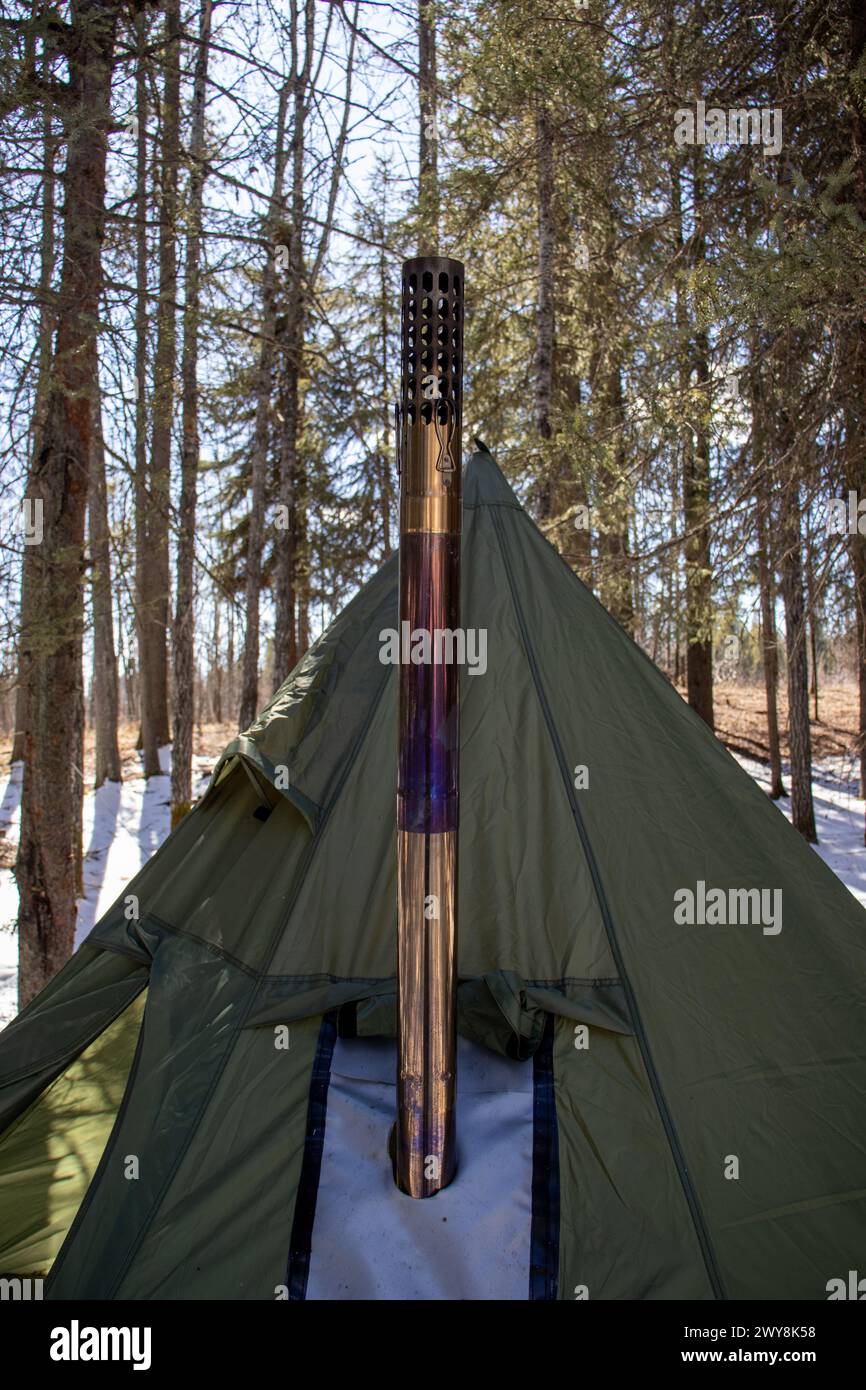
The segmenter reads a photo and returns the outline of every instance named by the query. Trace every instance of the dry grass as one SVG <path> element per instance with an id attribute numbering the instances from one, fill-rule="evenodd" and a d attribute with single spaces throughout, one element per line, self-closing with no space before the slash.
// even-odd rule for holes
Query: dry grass
<path id="1" fill-rule="evenodd" d="M 717 736 L 733 749 L 765 761 L 769 759 L 766 724 L 766 706 L 763 686 L 751 686 L 729 683 L 716 683 L 714 702 Z M 852 754 L 858 723 L 858 691 L 853 683 L 827 684 L 819 689 L 818 706 L 819 720 L 812 719 L 812 746 L 814 758 Z M 783 757 L 788 756 L 787 735 L 787 699 L 784 687 L 780 682 L 778 701 Z M 814 716 L 814 705 L 810 698 L 810 713 Z"/>
<path id="2" fill-rule="evenodd" d="M 226 722 L 219 724 L 212 723 L 195 726 L 193 743 L 195 755 L 216 759 L 226 745 L 237 733 L 236 725 Z M 119 728 L 119 741 L 123 778 L 137 775 L 140 770 L 140 756 L 136 749 L 138 725 L 124 722 Z M 94 765 L 95 740 L 93 729 L 87 729 L 85 737 L 85 773 L 86 785 L 92 785 Z M 0 767 L 7 765 L 11 752 L 11 737 L 3 734 L 0 738 Z"/>

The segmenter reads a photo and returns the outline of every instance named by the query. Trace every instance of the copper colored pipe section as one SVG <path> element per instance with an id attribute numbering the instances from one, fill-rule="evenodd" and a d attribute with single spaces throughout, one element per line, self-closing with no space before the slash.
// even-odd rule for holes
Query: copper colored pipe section
<path id="1" fill-rule="evenodd" d="M 461 490 L 462 344 L 463 266 L 443 257 L 419 257 L 403 264 L 401 398 L 397 411 L 398 467 L 400 478 L 400 632 L 403 649 L 400 672 L 397 822 L 398 834 L 398 1103 L 394 1172 L 400 1189 L 415 1198 L 431 1196 L 451 1182 L 456 1166 L 455 1088 L 456 1076 L 456 984 L 459 668 L 446 658 L 436 661 L 437 634 L 459 628 Z M 418 633 L 428 635 L 430 660 L 411 660 Z"/>

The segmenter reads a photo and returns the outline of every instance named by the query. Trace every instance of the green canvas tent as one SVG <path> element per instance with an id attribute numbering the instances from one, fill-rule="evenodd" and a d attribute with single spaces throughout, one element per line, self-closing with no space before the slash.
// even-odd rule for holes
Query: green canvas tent
<path id="1" fill-rule="evenodd" d="M 866 917 L 855 900 L 573 574 L 528 519 L 489 454 L 474 454 L 465 474 L 463 622 L 487 633 L 487 671 L 462 675 L 459 931 L 460 1163 L 455 1183 L 430 1201 L 415 1203 L 395 1190 L 385 1148 L 394 1102 L 396 669 L 380 662 L 380 631 L 396 625 L 396 559 L 384 565 L 306 655 L 252 728 L 226 748 L 207 791 L 58 975 L 0 1038 L 0 1272 L 47 1275 L 46 1297 L 132 1299 L 430 1297 L 602 1299 L 826 1299 L 827 1282 L 861 1266 L 866 1245 Z"/>

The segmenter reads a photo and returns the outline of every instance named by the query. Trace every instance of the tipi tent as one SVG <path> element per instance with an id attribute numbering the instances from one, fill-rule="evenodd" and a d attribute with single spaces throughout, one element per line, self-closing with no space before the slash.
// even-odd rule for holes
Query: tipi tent
<path id="1" fill-rule="evenodd" d="M 416 1203 L 395 1189 L 386 1152 L 394 1110 L 396 669 L 380 661 L 380 631 L 396 624 L 396 560 L 387 562 L 311 649 L 253 727 L 228 747 L 205 794 L 49 986 L 0 1039 L 0 1272 L 47 1274 L 46 1296 L 60 1298 L 826 1299 L 828 1281 L 861 1264 L 866 1243 L 865 918 L 860 906 L 537 532 L 488 454 L 476 453 L 465 471 L 462 621 L 487 633 L 487 671 L 462 674 L 458 1175 L 436 1198 Z"/>

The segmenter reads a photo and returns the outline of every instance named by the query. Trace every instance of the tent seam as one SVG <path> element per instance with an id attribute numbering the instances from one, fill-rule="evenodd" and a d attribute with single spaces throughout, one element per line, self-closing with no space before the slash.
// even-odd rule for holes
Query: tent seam
<path id="1" fill-rule="evenodd" d="M 631 1014 L 639 1047 L 658 1111 L 687 1203 L 712 1290 L 716 1299 L 724 1299 L 726 1295 L 712 1244 L 697 1194 L 688 1171 L 683 1150 L 656 1069 L 635 994 L 630 982 L 597 862 L 580 808 L 574 796 L 560 739 L 547 698 L 517 591 L 500 516 L 491 508 L 491 517 L 508 582 L 512 605 L 541 711 L 561 774 L 569 803 L 590 873 L 607 935 Z"/>

